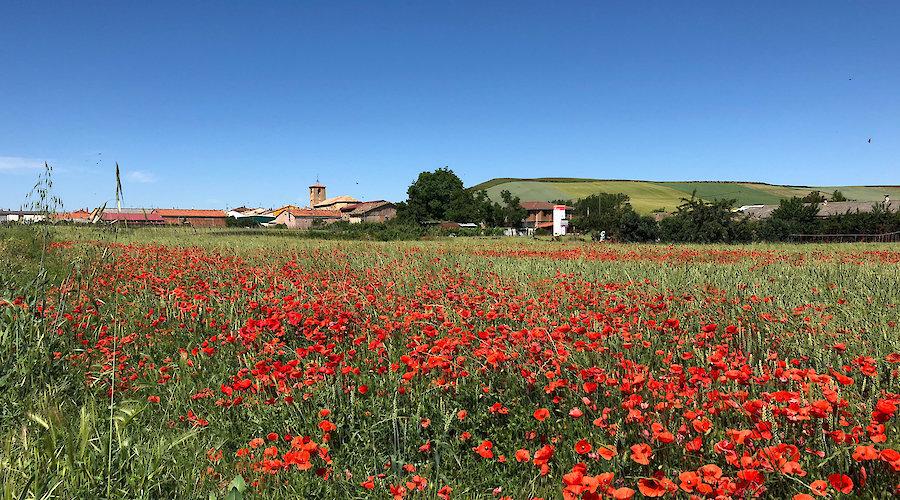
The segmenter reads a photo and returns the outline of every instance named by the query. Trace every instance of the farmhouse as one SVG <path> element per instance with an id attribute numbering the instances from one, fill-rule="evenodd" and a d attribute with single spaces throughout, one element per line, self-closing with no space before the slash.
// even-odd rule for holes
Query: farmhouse
<path id="1" fill-rule="evenodd" d="M 282 225 L 288 228 L 295 229 L 309 229 L 315 225 L 322 224 L 329 224 L 341 220 L 341 212 L 337 210 L 321 210 L 305 208 L 297 208 L 284 211 L 272 221 L 271 225 Z"/>
<path id="2" fill-rule="evenodd" d="M 340 210 L 342 218 L 352 223 L 369 222 L 384 222 L 396 217 L 396 204 L 382 200 L 376 201 L 362 202 L 352 205 L 346 206 Z"/>
<path id="3" fill-rule="evenodd" d="M 553 209 L 557 204 L 549 202 L 537 201 L 527 201 L 525 202 L 520 202 L 520 206 L 527 211 L 527 215 L 522 225 L 527 229 L 552 229 L 553 225 Z M 567 213 L 574 208 L 567 206 L 566 209 Z"/>
<path id="4" fill-rule="evenodd" d="M 226 215 L 224 211 L 220 210 L 173 209 L 157 209 L 156 211 L 165 221 L 169 225 L 189 225 L 192 227 L 226 227 Z"/>

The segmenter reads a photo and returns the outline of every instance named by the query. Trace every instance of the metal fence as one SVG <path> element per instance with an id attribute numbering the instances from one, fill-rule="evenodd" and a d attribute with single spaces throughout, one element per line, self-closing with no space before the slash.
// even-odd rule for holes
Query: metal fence
<path id="1" fill-rule="evenodd" d="M 853 243 L 873 243 L 900 242 L 900 231 L 880 234 L 790 234 L 790 241 L 796 243 L 836 242 Z"/>

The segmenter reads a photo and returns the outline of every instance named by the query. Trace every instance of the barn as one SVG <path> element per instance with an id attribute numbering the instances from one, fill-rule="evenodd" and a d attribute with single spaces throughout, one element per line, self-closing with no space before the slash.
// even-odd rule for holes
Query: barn
<path id="1" fill-rule="evenodd" d="M 192 227 L 226 227 L 226 215 L 224 211 L 220 210 L 192 209 L 173 209 L 157 209 L 156 213 L 160 215 L 168 225 L 188 225 Z"/>

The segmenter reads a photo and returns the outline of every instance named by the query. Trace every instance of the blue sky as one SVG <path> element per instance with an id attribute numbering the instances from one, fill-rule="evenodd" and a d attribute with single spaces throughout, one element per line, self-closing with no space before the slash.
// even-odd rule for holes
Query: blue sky
<path id="1" fill-rule="evenodd" d="M 54 164 L 56 188 L 68 208 L 98 205 L 114 197 L 114 161 L 122 165 L 126 204 L 136 206 L 226 207 L 243 204 L 271 206 L 308 201 L 307 186 L 318 178 L 335 194 L 400 200 L 418 172 L 448 165 L 469 185 L 494 177 L 558 176 L 663 180 L 748 180 L 809 185 L 900 184 L 900 3 L 893 1 L 848 2 L 319 2 L 176 2 L 0 2 L 0 207 L 19 207 L 37 175 L 36 166 L 47 160 Z"/>

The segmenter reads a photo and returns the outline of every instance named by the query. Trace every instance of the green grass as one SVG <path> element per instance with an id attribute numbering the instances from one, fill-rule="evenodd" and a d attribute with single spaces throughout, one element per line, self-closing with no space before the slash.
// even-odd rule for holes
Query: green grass
<path id="1" fill-rule="evenodd" d="M 746 182 L 698 182 L 670 182 L 552 178 L 521 179 L 509 178 L 498 178 L 473 186 L 473 190 L 485 190 L 492 199 L 500 201 L 500 191 L 507 190 L 524 201 L 552 201 L 558 199 L 576 199 L 600 192 L 621 193 L 629 195 L 632 204 L 638 212 L 648 213 L 656 209 L 674 210 L 681 202 L 681 198 L 689 197 L 694 190 L 704 199 L 724 198 L 736 199 L 736 206 L 754 204 L 777 204 L 779 200 L 795 196 L 804 196 L 814 189 L 828 194 L 839 188 L 848 199 L 874 202 L 882 200 L 885 194 L 890 194 L 892 198 L 900 199 L 900 186 L 829 186 L 821 187 L 799 186 L 786 186 Z"/>

